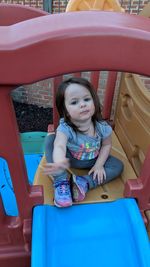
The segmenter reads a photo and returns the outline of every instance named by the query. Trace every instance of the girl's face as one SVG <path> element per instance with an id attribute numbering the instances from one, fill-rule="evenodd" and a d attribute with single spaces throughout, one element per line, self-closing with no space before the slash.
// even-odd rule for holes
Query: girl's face
<path id="1" fill-rule="evenodd" d="M 95 111 L 95 107 L 94 104 L 93 99 L 90 93 L 87 88 L 83 86 L 78 84 L 71 84 L 66 88 L 65 95 L 65 105 L 68 112 L 70 116 L 72 122 L 84 122 L 92 118 L 93 115 Z"/>

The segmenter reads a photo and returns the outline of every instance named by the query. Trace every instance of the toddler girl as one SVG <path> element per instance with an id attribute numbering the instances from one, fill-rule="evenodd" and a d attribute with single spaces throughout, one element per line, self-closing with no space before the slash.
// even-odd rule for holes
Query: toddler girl
<path id="1" fill-rule="evenodd" d="M 45 152 L 47 163 L 44 170 L 45 174 L 49 175 L 53 177 L 54 191 L 54 202 L 56 206 L 61 207 L 71 206 L 73 201 L 77 202 L 83 200 L 88 190 L 89 190 L 112 180 L 119 176 L 123 170 L 123 165 L 120 160 L 110 155 L 111 145 L 111 140 L 112 128 L 104 121 L 102 119 L 99 100 L 97 95 L 93 87 L 86 79 L 80 78 L 69 78 L 61 83 L 58 89 L 56 97 L 56 104 L 60 117 L 59 124 L 55 135 L 51 134 L 46 137 Z M 84 169 L 89 169 L 88 175 L 80 176 L 72 175 L 72 180 L 71 187 L 67 170 L 70 167 Z"/>

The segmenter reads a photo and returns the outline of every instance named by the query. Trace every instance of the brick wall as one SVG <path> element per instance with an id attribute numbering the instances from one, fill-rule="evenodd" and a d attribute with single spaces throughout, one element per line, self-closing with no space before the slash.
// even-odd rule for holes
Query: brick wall
<path id="1" fill-rule="evenodd" d="M 27 6 L 31 6 L 31 7 L 43 9 L 43 0 L 0 0 L 0 3 L 15 4 L 19 4 Z"/>
<path id="2" fill-rule="evenodd" d="M 51 85 L 51 80 L 49 79 L 32 84 L 28 85 L 24 85 L 14 90 L 13 89 L 12 96 L 13 100 L 18 102 L 32 104 L 38 105 L 40 107 L 50 107 L 52 106 L 52 102 Z"/>
<path id="3" fill-rule="evenodd" d="M 121 0 L 119 1 L 121 5 L 126 11 L 126 12 L 130 13 L 137 14 L 143 9 L 144 5 L 148 3 L 150 1 L 142 0 Z M 67 2 L 69 2 L 69 0 L 54 0 L 53 3 L 53 13 L 65 12 L 65 7 L 66 9 Z"/>
<path id="4" fill-rule="evenodd" d="M 39 106 L 48 107 L 52 106 L 51 85 L 51 81 L 52 80 L 48 79 L 47 80 L 35 83 L 35 84 L 30 85 L 22 86 L 14 91 L 12 94 L 13 99 L 19 102 L 38 105 Z M 137 14 L 142 10 L 144 5 L 148 3 L 149 1 L 122 1 L 120 0 L 120 3 L 125 10 L 129 13 Z M 23 4 L 26 5 L 43 9 L 45 5 L 42 1 L 38 0 L 15 0 L 17 1 L 11 0 L 0 0 L 0 3 L 4 2 L 7 3 Z M 55 13 L 64 12 L 67 4 L 68 0 L 49 0 L 53 4 L 52 7 L 52 12 Z M 100 98 L 103 98 L 103 93 L 105 89 L 106 79 L 106 72 L 103 72 L 102 78 L 100 82 L 100 93 L 99 91 Z M 143 81 L 145 85 L 149 90 L 150 87 L 150 80 L 145 78 Z M 48 0 L 43 0 L 46 1 Z"/>
<path id="5" fill-rule="evenodd" d="M 28 6 L 30 6 L 42 9 L 45 7 L 46 9 L 46 5 L 43 4 L 46 2 L 50 4 L 48 5 L 52 5 L 52 12 L 54 13 L 65 12 L 65 9 L 67 4 L 69 0 L 0 0 L 0 3 L 17 4 L 22 4 Z M 143 9 L 143 6 L 150 2 L 150 1 L 146 0 L 121 0 L 119 1 L 122 7 L 128 12 L 136 14 Z"/>

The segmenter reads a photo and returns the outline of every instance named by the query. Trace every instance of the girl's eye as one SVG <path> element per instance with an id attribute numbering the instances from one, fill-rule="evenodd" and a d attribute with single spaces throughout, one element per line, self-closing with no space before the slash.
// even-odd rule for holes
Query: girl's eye
<path id="1" fill-rule="evenodd" d="M 71 102 L 71 105 L 76 105 L 77 103 L 77 101 L 75 100 Z"/>
<path id="2" fill-rule="evenodd" d="M 89 97 L 87 98 L 85 98 L 84 101 L 87 102 L 91 100 L 91 98 Z"/>

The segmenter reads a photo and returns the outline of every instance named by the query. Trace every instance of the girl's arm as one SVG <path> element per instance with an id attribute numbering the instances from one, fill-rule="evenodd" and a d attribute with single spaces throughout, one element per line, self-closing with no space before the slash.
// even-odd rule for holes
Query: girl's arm
<path id="1" fill-rule="evenodd" d="M 110 153 L 111 148 L 112 144 L 112 139 L 111 135 L 109 136 L 105 139 L 103 140 L 99 155 L 97 160 L 96 163 L 97 164 L 100 166 L 104 166 L 105 163 Z"/>
<path id="2" fill-rule="evenodd" d="M 64 133 L 58 131 L 55 138 L 53 152 L 53 163 L 48 163 L 46 164 L 44 169 L 44 173 L 48 175 L 53 175 L 58 174 L 62 172 L 62 170 L 67 169 L 69 166 L 69 162 L 67 158 L 66 157 L 66 153 L 67 137 Z"/>
<path id="3" fill-rule="evenodd" d="M 66 160 L 66 151 L 67 139 L 68 139 L 66 135 L 62 132 L 58 131 L 56 134 L 55 140 L 54 142 L 53 157 L 53 161 L 56 163 L 61 162 L 65 160 Z"/>
<path id="4" fill-rule="evenodd" d="M 93 179 L 98 179 L 98 184 L 101 184 L 106 178 L 106 174 L 103 166 L 104 166 L 105 163 L 110 153 L 111 148 L 112 144 L 111 139 L 112 139 L 111 135 L 109 136 L 105 139 L 103 140 L 99 155 L 96 162 L 89 172 L 89 175 L 93 173 Z"/>

